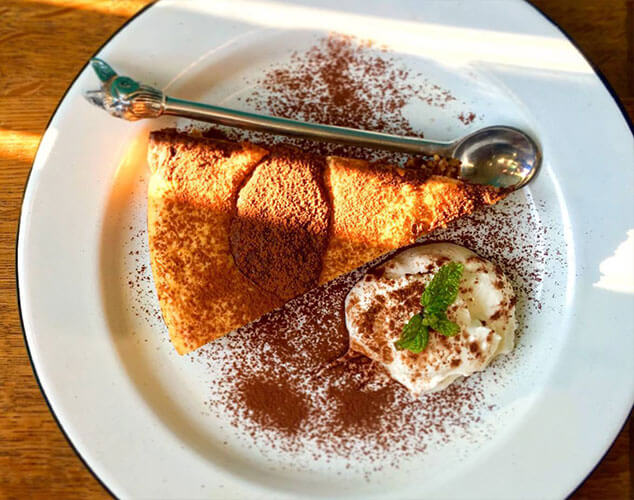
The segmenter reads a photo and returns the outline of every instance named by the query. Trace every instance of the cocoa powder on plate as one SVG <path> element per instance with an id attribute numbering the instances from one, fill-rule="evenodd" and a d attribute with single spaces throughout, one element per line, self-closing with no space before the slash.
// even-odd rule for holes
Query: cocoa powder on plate
<path id="1" fill-rule="evenodd" d="M 343 304 L 348 291 L 364 272 L 363 268 L 305 294 L 257 321 L 198 351 L 198 357 L 215 370 L 212 386 L 212 409 L 229 416 L 232 424 L 246 433 L 255 441 L 280 451 L 298 453 L 308 443 L 316 444 L 324 455 L 353 456 L 358 453 L 380 459 L 386 452 L 408 454 L 424 450 L 427 444 L 420 436 L 433 432 L 444 433 L 446 425 L 465 426 L 478 418 L 474 407 L 483 397 L 476 383 L 454 385 L 442 393 L 429 395 L 419 400 L 412 398 L 402 386 L 389 378 L 380 366 L 363 356 L 344 356 L 348 349 L 348 339 L 343 312 Z"/>
<path id="2" fill-rule="evenodd" d="M 321 457 L 344 457 L 352 463 L 362 457 L 376 463 L 399 463 L 399 459 L 423 452 L 431 444 L 447 442 L 467 431 L 480 420 L 483 413 L 491 410 L 482 386 L 482 377 L 492 378 L 503 387 L 507 382 L 499 371 L 517 355 L 517 350 L 485 371 L 453 384 L 444 390 L 413 399 L 405 389 L 387 376 L 381 366 L 362 356 L 347 357 L 348 341 L 343 308 L 347 292 L 374 264 L 370 264 L 292 300 L 280 309 L 199 350 L 196 355 L 210 370 L 210 407 L 217 415 L 225 417 L 265 454 L 270 449 L 298 455 L 311 444 L 317 446 Z M 497 263 L 512 281 L 517 297 L 518 338 L 522 337 L 527 311 L 539 309 L 539 279 L 547 276 L 546 263 L 553 259 L 560 260 L 564 258 L 548 247 L 540 222 L 529 213 L 530 203 L 511 198 L 498 206 L 462 219 L 449 228 L 435 232 L 433 237 L 467 246 Z M 526 225 L 521 227 L 512 223 L 512 218 L 522 214 Z"/>
<path id="3" fill-rule="evenodd" d="M 361 41 L 349 36 L 333 34 L 320 40 L 306 52 L 293 52 L 289 62 L 276 65 L 267 70 L 260 79 L 246 82 L 257 89 L 250 95 L 242 99 L 249 108 L 265 114 L 299 120 L 389 133 L 423 137 L 423 131 L 412 127 L 406 115 L 406 107 L 411 103 L 422 102 L 429 106 L 444 108 L 448 103 L 457 100 L 450 91 L 413 72 L 385 48 L 375 47 L 370 41 Z M 345 156 L 402 163 L 409 157 L 399 154 L 392 154 L 350 146 L 322 143 L 296 138 L 284 138 L 283 141 L 315 153 Z M 229 130 L 230 137 L 247 137 L 258 142 L 270 142 L 271 136 L 255 133 L 241 134 Z"/>
<path id="4" fill-rule="evenodd" d="M 381 461 L 384 457 L 405 456 L 424 451 L 431 439 L 449 440 L 457 429 L 466 429 L 479 420 L 487 401 L 480 386 L 481 373 L 415 401 L 402 386 L 388 378 L 380 366 L 361 356 L 347 358 L 348 340 L 343 313 L 344 299 L 352 285 L 362 276 L 368 265 L 289 302 L 284 307 L 199 350 L 194 355 L 211 370 L 209 407 L 218 415 L 226 417 L 262 450 L 269 448 L 297 454 L 310 443 L 317 445 L 321 456 L 343 456 L 351 460 L 361 455 Z M 256 84 L 257 91 L 244 100 L 251 109 L 282 117 L 395 133 L 423 136 L 422 131 L 413 129 L 403 111 L 414 98 L 442 108 L 456 99 L 449 91 L 434 84 L 415 83 L 409 71 L 387 53 L 348 37 L 332 36 L 317 43 L 306 53 L 294 53 L 289 64 L 273 67 Z M 499 263 L 514 283 L 519 300 L 518 311 L 520 318 L 528 300 L 538 305 L 536 282 L 544 273 L 534 265 L 547 259 L 540 222 L 525 216 L 529 203 L 519 204 L 512 196 L 500 206 L 458 221 L 454 227 L 442 231 L 442 238 L 466 246 Z M 314 153 L 347 155 L 372 160 L 401 161 L 411 167 L 424 167 L 435 173 L 456 174 L 456 163 L 442 158 L 413 158 L 297 139 L 282 140 Z M 252 140 L 270 147 L 274 140 L 263 134 L 226 131 L 228 138 Z M 520 213 L 528 223 L 527 229 L 520 230 L 509 221 Z M 476 114 L 465 111 L 459 120 L 471 123 Z M 533 263 L 522 258 L 531 254 Z M 219 134 L 215 128 L 206 133 Z"/>

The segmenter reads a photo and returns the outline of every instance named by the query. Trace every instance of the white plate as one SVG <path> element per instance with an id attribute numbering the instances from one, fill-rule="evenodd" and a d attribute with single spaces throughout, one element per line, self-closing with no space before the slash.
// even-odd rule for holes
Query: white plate
<path id="1" fill-rule="evenodd" d="M 543 308 L 525 303 L 526 325 L 513 361 L 497 367 L 504 384 L 486 386 L 496 410 L 483 414 L 483 422 L 468 429 L 469 439 L 458 436 L 400 465 L 363 478 L 363 461 L 350 469 L 280 456 L 272 460 L 206 412 L 204 404 L 209 395 L 209 374 L 201 364 L 173 354 L 161 322 L 150 318 L 140 309 L 156 307 L 151 282 L 138 293 L 125 282 L 148 255 L 144 238 L 135 234 L 144 227 L 146 169 L 142 152 L 147 130 L 161 124 L 120 122 L 84 102 L 80 92 L 95 86 L 97 80 L 88 68 L 79 75 L 58 108 L 42 140 L 25 193 L 18 242 L 19 296 L 24 329 L 34 368 L 53 412 L 74 446 L 99 479 L 117 496 L 176 498 L 273 498 L 305 496 L 412 497 L 562 497 L 571 492 L 598 462 L 620 430 L 634 400 L 634 285 L 627 273 L 634 229 L 634 141 L 625 119 L 597 75 L 561 32 L 522 0 L 418 1 L 382 2 L 298 1 L 287 3 L 230 0 L 209 2 L 160 2 L 136 17 L 98 53 L 120 70 L 180 97 L 239 105 L 235 97 L 251 91 L 245 81 L 253 81 L 269 63 L 285 60 L 293 49 L 301 50 L 328 32 L 346 33 L 384 43 L 408 64 L 451 91 L 485 118 L 471 127 L 502 123 L 523 127 L 539 138 L 544 150 L 544 169 L 534 184 L 505 203 L 521 203 L 534 220 L 519 232 L 536 243 L 537 252 L 553 252 L 541 263 L 529 254 L 521 256 L 543 281 L 533 292 Z M 413 123 L 430 137 L 451 138 L 468 130 L 443 110 L 419 103 L 408 111 Z"/>

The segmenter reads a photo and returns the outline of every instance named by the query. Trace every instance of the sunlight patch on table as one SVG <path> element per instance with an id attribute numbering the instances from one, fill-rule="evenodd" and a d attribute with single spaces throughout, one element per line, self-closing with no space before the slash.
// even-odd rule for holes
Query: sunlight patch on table
<path id="1" fill-rule="evenodd" d="M 48 5 L 58 7 L 65 10 L 72 9 L 91 11 L 124 17 L 130 17 L 147 5 L 148 1 L 138 0 L 97 1 L 91 0 L 23 0 L 27 2 Z"/>
<path id="2" fill-rule="evenodd" d="M 19 160 L 30 162 L 35 154 L 40 140 L 40 135 L 31 132 L 17 131 L 0 128 L 0 158 Z"/>

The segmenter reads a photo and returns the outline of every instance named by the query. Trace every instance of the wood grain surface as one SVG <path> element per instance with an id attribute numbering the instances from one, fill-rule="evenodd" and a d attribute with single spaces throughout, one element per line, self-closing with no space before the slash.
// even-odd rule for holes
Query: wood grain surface
<path id="1" fill-rule="evenodd" d="M 40 137 L 65 90 L 88 59 L 125 21 L 149 2 L 142 0 L 83 1 L 75 0 L 0 0 L 0 498 L 107 498 L 108 494 L 77 457 L 52 417 L 35 380 L 25 347 L 18 314 L 15 278 L 15 239 L 23 189 Z M 533 3 L 566 30 L 587 56 L 606 76 L 630 113 L 634 118 L 634 83 L 633 70 L 634 4 L 632 0 L 534 0 Z M 574 494 L 574 498 L 632 498 L 633 425 L 631 417 L 609 452 L 589 478 Z"/>

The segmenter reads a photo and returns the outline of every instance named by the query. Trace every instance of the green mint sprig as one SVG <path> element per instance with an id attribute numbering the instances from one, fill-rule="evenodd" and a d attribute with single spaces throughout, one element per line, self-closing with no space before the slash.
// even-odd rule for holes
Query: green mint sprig
<path id="1" fill-rule="evenodd" d="M 448 337 L 456 335 L 460 330 L 460 326 L 449 320 L 446 315 L 447 308 L 457 299 L 460 283 L 465 266 L 461 263 L 450 262 L 441 267 L 426 287 L 420 299 L 422 311 L 414 315 L 403 328 L 401 336 L 395 343 L 396 348 L 400 350 L 407 349 L 416 354 L 422 352 L 428 344 L 430 329 Z"/>

